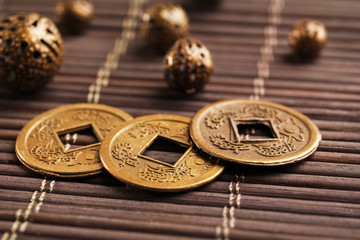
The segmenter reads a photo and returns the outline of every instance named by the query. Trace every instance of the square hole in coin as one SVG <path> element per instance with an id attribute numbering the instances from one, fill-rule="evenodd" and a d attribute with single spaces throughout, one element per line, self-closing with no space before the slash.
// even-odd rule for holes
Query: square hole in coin
<path id="1" fill-rule="evenodd" d="M 146 150 L 142 154 L 143 156 L 173 165 L 180 159 L 187 150 L 188 148 L 170 140 L 162 137 L 158 136 Z"/>
<path id="2" fill-rule="evenodd" d="M 87 125 L 79 128 L 71 129 L 66 131 L 60 132 L 57 133 L 60 140 L 65 150 L 72 150 L 91 145 L 98 143 L 100 143 L 100 140 L 96 135 L 92 126 L 91 125 Z"/>
<path id="3" fill-rule="evenodd" d="M 263 139 L 272 139 L 277 138 L 272 128 L 270 123 L 268 124 L 263 123 L 259 122 L 261 123 L 241 123 L 237 125 L 237 129 L 240 139 L 248 139 L 252 140 Z"/>

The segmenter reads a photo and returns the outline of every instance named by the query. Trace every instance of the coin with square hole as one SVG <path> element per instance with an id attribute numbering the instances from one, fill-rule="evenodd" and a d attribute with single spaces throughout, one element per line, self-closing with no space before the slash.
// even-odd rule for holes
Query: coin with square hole
<path id="1" fill-rule="evenodd" d="M 16 141 L 16 153 L 20 161 L 30 169 L 42 174 L 60 177 L 79 177 L 91 175 L 101 172 L 103 168 L 99 156 L 99 151 L 100 145 L 103 139 L 112 129 L 128 120 L 133 119 L 130 115 L 121 110 L 109 106 L 98 104 L 72 104 L 53 109 L 41 114 L 26 124 L 19 134 Z"/>
<path id="2" fill-rule="evenodd" d="M 192 142 L 189 135 L 189 127 L 190 119 L 185 117 L 170 115 L 151 115 L 134 119 L 122 125 L 110 132 L 103 142 L 100 149 L 100 158 L 105 168 L 115 177 L 124 183 L 148 190 L 170 192 L 182 191 L 191 189 L 202 185 L 214 179 L 223 171 L 223 167 L 219 160 L 201 152 L 196 147 Z"/>
<path id="3" fill-rule="evenodd" d="M 195 114 L 192 120 L 190 130 L 191 136 L 197 147 L 210 155 L 234 162 L 244 164 L 268 166 L 279 165 L 295 162 L 304 159 L 313 153 L 318 146 L 321 139 L 320 132 L 314 123 L 306 116 L 292 109 L 282 105 L 264 101 L 256 100 L 250 100 L 236 99 L 217 102 L 205 107 Z"/>

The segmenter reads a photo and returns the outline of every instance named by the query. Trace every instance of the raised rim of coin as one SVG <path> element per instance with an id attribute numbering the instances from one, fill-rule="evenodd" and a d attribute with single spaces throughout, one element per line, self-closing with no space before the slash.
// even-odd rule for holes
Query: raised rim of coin
<path id="1" fill-rule="evenodd" d="M 100 158 L 106 170 L 117 179 L 129 185 L 148 190 L 164 192 L 171 192 L 186 191 L 205 184 L 213 180 L 225 169 L 219 159 L 213 159 L 208 155 L 204 153 L 196 153 L 196 151 L 199 151 L 192 142 L 189 135 L 188 129 L 184 129 L 187 131 L 185 135 L 188 146 L 188 149 L 178 161 L 170 166 L 162 161 L 142 156 L 142 154 L 151 144 L 157 137 L 165 137 L 160 133 L 153 134 L 143 141 L 139 140 L 132 140 L 136 142 L 136 150 L 131 150 L 130 153 L 128 141 L 119 141 L 118 137 L 122 134 L 126 133 L 138 127 L 145 135 L 149 134 L 144 132 L 149 130 L 149 126 L 142 126 L 145 124 L 157 121 L 171 121 L 183 123 L 189 126 L 190 122 L 190 118 L 179 116 L 158 114 L 160 115 L 151 115 L 139 117 L 125 123 L 112 130 L 103 141 L 100 150 Z M 171 169 L 179 169 L 184 161 L 192 150 L 197 154 L 201 154 L 201 158 L 199 155 L 196 157 L 204 162 L 205 164 L 207 160 L 212 162 L 211 164 L 213 165 L 211 170 L 198 175 L 196 181 L 184 180 L 186 184 L 179 184 L 171 182 L 149 182 L 149 180 L 140 179 L 140 174 L 135 176 L 126 173 L 135 168 L 128 169 L 133 166 L 129 166 L 127 170 L 123 163 L 121 168 L 119 164 L 115 163 L 112 151 L 114 144 L 123 144 L 127 144 L 129 151 L 123 152 L 126 156 L 136 156 L 135 159 L 141 163 L 135 166 L 139 169 L 133 172 L 141 172 L 140 166 L 146 166 L 149 162 L 156 164 L 153 166 L 168 167 L 163 171 L 171 171 Z M 176 141 L 180 143 L 182 141 L 179 137 Z M 173 128 L 168 128 L 173 130 Z"/>
<path id="2" fill-rule="evenodd" d="M 190 127 L 190 134 L 196 146 L 205 152 L 215 157 L 217 157 L 227 161 L 244 164 L 263 166 L 274 166 L 292 163 L 299 161 L 311 155 L 317 148 L 321 140 L 321 135 L 319 130 L 315 124 L 306 116 L 295 110 L 280 104 L 259 100 L 237 99 L 219 101 L 206 106 L 201 109 L 193 116 Z M 227 153 L 228 150 L 218 149 L 216 151 L 210 141 L 205 139 L 200 129 L 200 125 L 204 124 L 205 116 L 211 112 L 222 110 L 225 106 L 239 104 L 239 106 L 246 104 L 257 104 L 277 108 L 301 120 L 308 129 L 309 133 L 309 141 L 302 149 L 292 154 L 281 157 L 270 157 L 265 161 L 264 159 L 260 160 L 255 157 L 250 159 L 250 158 L 245 159 L 240 152 L 236 158 L 233 157 L 234 155 Z"/>
<path id="3" fill-rule="evenodd" d="M 27 140 L 31 132 L 42 122 L 52 118 L 61 113 L 76 110 L 97 110 L 105 112 L 117 117 L 123 121 L 127 121 L 133 119 L 133 117 L 127 113 L 119 109 L 109 106 L 101 104 L 83 103 L 77 103 L 58 107 L 42 113 L 31 120 L 22 128 L 16 140 L 15 149 L 16 154 L 21 163 L 31 170 L 41 174 L 57 177 L 62 177 L 66 178 L 71 177 L 82 177 L 96 174 L 103 171 L 103 167 L 101 163 L 95 164 L 90 167 L 83 168 L 61 169 L 61 171 L 52 167 L 52 165 L 46 165 L 37 160 L 29 151 L 27 145 Z M 91 146 L 100 146 L 101 140 L 105 137 L 100 134 L 96 134 L 100 142 L 90 145 Z M 88 122 L 84 122 L 83 126 L 90 125 L 91 121 Z M 76 150 L 69 150 L 74 152 Z M 72 129 L 71 125 L 69 129 Z M 85 146 L 81 148 L 87 147 Z"/>

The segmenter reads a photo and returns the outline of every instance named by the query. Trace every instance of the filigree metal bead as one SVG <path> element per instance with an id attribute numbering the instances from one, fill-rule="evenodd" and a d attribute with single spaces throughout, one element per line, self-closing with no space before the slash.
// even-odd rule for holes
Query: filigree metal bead
<path id="1" fill-rule="evenodd" d="M 36 13 L 25 14 L 21 13 L 7 16 L 0 21 L 0 84 L 9 88 L 9 89 L 21 91 L 29 91 L 34 90 L 46 84 L 58 71 L 63 59 L 63 48 L 61 35 L 53 22 L 49 19 Z"/>
<path id="2" fill-rule="evenodd" d="M 289 45 L 298 56 L 302 57 L 306 57 L 311 58 L 317 56 L 325 46 L 327 41 L 327 32 L 325 26 L 321 23 L 317 21 L 309 20 L 302 20 L 293 25 L 292 29 L 288 36 Z"/>
<path id="3" fill-rule="evenodd" d="M 147 9 L 144 13 L 142 18 L 141 31 L 141 35 L 147 42 L 151 46 L 161 51 L 165 51 L 169 49 L 174 43 L 177 39 L 182 38 L 187 36 L 189 31 L 189 20 L 187 14 L 181 6 L 170 3 L 159 3 Z"/>
<path id="4" fill-rule="evenodd" d="M 183 38 L 176 41 L 165 57 L 164 64 L 164 74 L 166 80 L 171 87 L 179 90 L 187 94 L 192 94 L 202 89 L 207 82 L 208 83 L 213 72 L 213 64 L 210 52 L 203 43 L 197 40 L 189 38 Z"/>
<path id="5" fill-rule="evenodd" d="M 65 0 L 57 3 L 55 11 L 58 23 L 66 32 L 73 34 L 78 34 L 84 31 L 88 26 L 94 14 L 94 7 L 92 3 L 88 1 L 84 0 Z"/>

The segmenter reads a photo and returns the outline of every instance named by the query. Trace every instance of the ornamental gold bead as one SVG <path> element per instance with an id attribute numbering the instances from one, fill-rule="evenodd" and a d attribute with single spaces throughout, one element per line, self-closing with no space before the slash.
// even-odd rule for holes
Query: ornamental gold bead
<path id="1" fill-rule="evenodd" d="M 56 26 L 49 18 L 42 16 L 37 13 L 20 13 L 7 16 L 0 20 L 0 84 L 12 90 L 21 91 L 31 91 L 35 90 L 49 82 L 58 71 L 62 63 L 64 52 L 62 38 Z"/>
<path id="2" fill-rule="evenodd" d="M 183 38 L 176 41 L 166 55 L 164 61 L 164 76 L 170 87 L 171 87 L 189 95 L 197 92 L 200 90 L 208 83 L 213 72 L 213 66 L 212 57 L 210 52 L 203 43 L 198 40 L 190 38 Z"/>
<path id="3" fill-rule="evenodd" d="M 288 36 L 288 40 L 290 48 L 294 51 L 294 53 L 301 57 L 310 58 L 315 57 L 320 54 L 321 50 L 325 47 L 327 40 L 327 32 L 325 26 L 321 23 L 317 21 L 311 20 L 302 20 L 293 25 L 293 27 Z"/>
<path id="4" fill-rule="evenodd" d="M 71 34 L 79 34 L 83 32 L 88 26 L 94 14 L 94 7 L 92 3 L 88 1 L 84 0 L 66 0 L 57 3 L 55 10 L 57 21 L 63 30 Z"/>
<path id="5" fill-rule="evenodd" d="M 145 11 L 142 17 L 142 22 L 140 27 L 141 35 L 151 47 L 153 47 L 160 51 L 166 51 L 174 44 L 177 39 L 182 38 L 187 36 L 189 32 L 189 20 L 187 14 L 181 6 L 170 3 L 159 3 L 145 10 Z"/>

